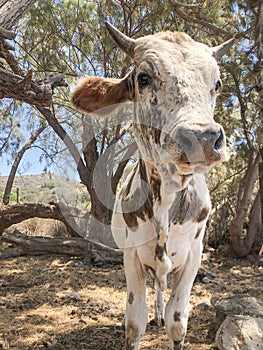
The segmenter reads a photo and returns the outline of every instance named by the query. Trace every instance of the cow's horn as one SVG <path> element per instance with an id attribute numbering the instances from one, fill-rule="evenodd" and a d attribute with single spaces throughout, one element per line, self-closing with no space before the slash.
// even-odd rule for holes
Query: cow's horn
<path id="1" fill-rule="evenodd" d="M 214 47 L 210 50 L 212 50 L 212 54 L 216 59 L 217 60 L 221 59 L 223 55 L 225 55 L 230 49 L 234 44 L 236 41 L 236 37 L 234 37 L 217 46 Z"/>
<path id="2" fill-rule="evenodd" d="M 116 28 L 108 22 L 105 22 L 106 27 L 112 37 L 119 47 L 124 51 L 131 57 L 133 58 L 134 57 L 135 39 L 130 38 L 121 32 Z"/>

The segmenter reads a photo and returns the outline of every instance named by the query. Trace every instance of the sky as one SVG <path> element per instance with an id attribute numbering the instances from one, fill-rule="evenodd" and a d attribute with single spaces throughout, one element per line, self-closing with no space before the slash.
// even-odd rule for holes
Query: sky
<path id="1" fill-rule="evenodd" d="M 27 151 L 24 156 L 21 162 L 18 170 L 18 174 L 27 175 L 32 175 L 44 173 L 43 172 L 44 165 L 39 162 L 40 152 L 40 151 L 35 148 L 32 148 Z M 0 176 L 8 176 L 10 172 L 12 164 L 8 160 L 8 158 L 4 155 L 3 154 L 0 158 Z"/>

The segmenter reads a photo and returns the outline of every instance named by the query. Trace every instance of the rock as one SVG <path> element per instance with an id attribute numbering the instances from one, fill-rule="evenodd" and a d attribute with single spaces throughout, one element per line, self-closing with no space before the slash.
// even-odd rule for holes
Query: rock
<path id="1" fill-rule="evenodd" d="M 194 283 L 202 283 L 206 284 L 214 282 L 215 281 L 211 281 L 217 277 L 217 275 L 215 273 L 211 272 L 207 272 L 201 273 L 203 272 L 198 272 L 195 278 Z"/>
<path id="2" fill-rule="evenodd" d="M 253 297 L 246 295 L 236 295 L 231 297 L 222 299 L 220 298 L 211 300 L 211 304 L 215 306 L 217 322 L 218 328 L 228 315 L 248 315 L 252 317 L 259 317 L 263 318 L 263 305 L 260 301 Z"/>
<path id="3" fill-rule="evenodd" d="M 61 296 L 61 299 L 70 299 L 76 301 L 82 300 L 81 299 L 81 297 L 79 293 L 77 291 L 76 293 L 64 294 Z"/>
<path id="4" fill-rule="evenodd" d="M 254 318 L 248 315 L 228 315 L 223 322 L 217 332 L 216 337 L 216 344 L 219 350 L 258 350 L 263 349 L 263 318 L 259 317 Z"/>
<path id="5" fill-rule="evenodd" d="M 207 284 L 209 284 L 211 280 L 207 277 L 206 276 L 202 279 L 202 283 Z"/>
<path id="6" fill-rule="evenodd" d="M 194 309 L 198 310 L 203 311 L 213 310 L 214 309 L 212 305 L 208 301 L 204 300 L 206 301 L 202 301 L 194 305 Z"/>

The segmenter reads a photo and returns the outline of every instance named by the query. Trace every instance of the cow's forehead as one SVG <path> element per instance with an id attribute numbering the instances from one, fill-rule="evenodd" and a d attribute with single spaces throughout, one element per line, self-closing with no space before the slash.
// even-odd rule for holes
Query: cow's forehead
<path id="1" fill-rule="evenodd" d="M 174 71 L 180 71 L 189 69 L 195 71 L 200 71 L 208 79 L 214 76 L 218 78 L 219 72 L 218 66 L 216 61 L 212 55 L 209 46 L 194 41 L 191 37 L 184 33 L 178 32 L 170 32 L 168 31 L 140 38 L 136 40 L 134 61 L 136 66 L 139 66 L 145 62 L 152 62 L 155 66 L 159 66 L 159 72 L 164 73 L 166 72 L 171 73 Z"/>

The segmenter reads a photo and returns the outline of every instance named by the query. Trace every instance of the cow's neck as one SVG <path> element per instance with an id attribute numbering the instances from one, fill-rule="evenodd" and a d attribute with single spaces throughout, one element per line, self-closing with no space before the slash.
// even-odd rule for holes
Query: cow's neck
<path id="1" fill-rule="evenodd" d="M 161 290 L 165 290 L 167 286 L 167 274 L 171 271 L 172 265 L 171 261 L 167 254 L 166 244 L 169 233 L 169 210 L 174 202 L 176 195 L 186 187 L 192 176 L 177 176 L 176 181 L 169 179 L 169 172 L 163 168 L 159 168 L 151 162 L 140 159 L 139 162 L 139 172 L 141 180 L 147 183 L 147 187 L 149 192 L 148 199 L 152 206 L 151 212 L 153 215 L 150 219 L 154 227 L 156 236 L 155 237 L 156 241 L 155 250 L 155 258 L 157 262 L 156 272 L 156 276 L 159 281 Z"/>
<path id="2" fill-rule="evenodd" d="M 139 162 L 139 173 L 142 181 L 147 184 L 146 188 L 148 188 L 148 194 L 149 204 L 153 207 L 150 211 L 152 214 L 151 220 L 155 228 L 157 241 L 157 246 L 162 248 L 164 251 L 169 231 L 169 211 L 175 200 L 177 195 L 185 188 L 186 188 L 192 176 L 184 176 L 177 174 L 177 176 L 174 175 L 174 180 L 171 179 L 169 172 L 166 168 L 162 167 L 160 168 L 151 162 L 140 159 Z"/>
<path id="3" fill-rule="evenodd" d="M 139 164 L 139 168 L 140 176 L 143 181 L 147 182 L 150 193 L 151 191 L 154 206 L 158 205 L 163 207 L 167 206 L 168 211 L 173 202 L 177 193 L 185 189 L 192 178 L 192 175 L 182 175 L 177 173 L 176 168 L 173 164 L 169 164 L 165 165 L 146 160 L 140 159 Z"/>

